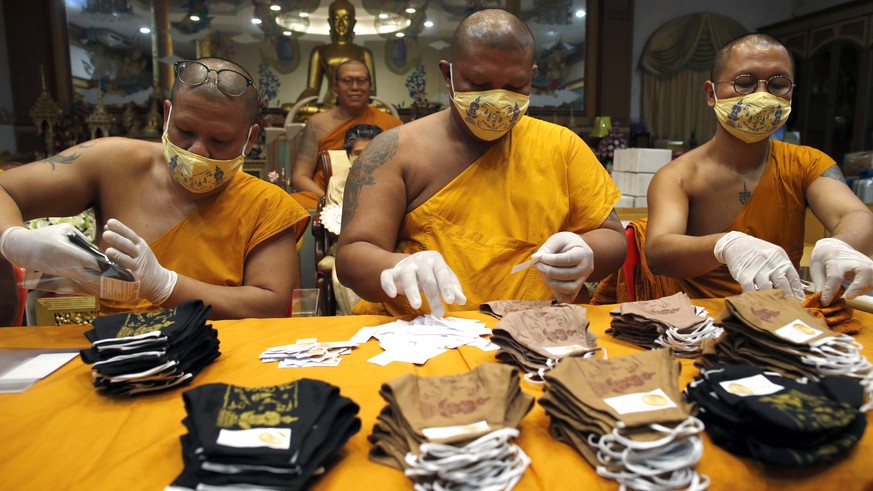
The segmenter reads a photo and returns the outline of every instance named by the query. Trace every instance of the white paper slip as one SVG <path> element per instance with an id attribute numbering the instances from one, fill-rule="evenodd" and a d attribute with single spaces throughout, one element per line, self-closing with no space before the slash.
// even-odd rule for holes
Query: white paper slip
<path id="1" fill-rule="evenodd" d="M 533 266 L 539 262 L 539 258 L 536 258 L 516 265 L 511 269 L 511 274 L 514 274 L 528 268 Z"/>
<path id="2" fill-rule="evenodd" d="M 0 393 L 14 393 L 23 392 L 35 382 L 47 376 L 77 356 L 79 351 L 67 352 L 55 352 L 47 353 L 43 352 L 22 350 L 30 354 L 22 361 L 0 375 Z M 19 357 L 24 353 L 12 354 L 7 351 L 2 356 L 8 360 Z"/>

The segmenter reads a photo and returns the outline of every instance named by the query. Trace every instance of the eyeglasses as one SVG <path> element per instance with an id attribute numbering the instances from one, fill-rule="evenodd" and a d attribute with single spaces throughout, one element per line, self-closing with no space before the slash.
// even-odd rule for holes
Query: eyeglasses
<path id="1" fill-rule="evenodd" d="M 747 95 L 756 91 L 759 84 L 764 83 L 768 91 L 772 94 L 778 96 L 783 96 L 787 94 L 796 86 L 791 79 L 780 75 L 774 76 L 766 80 L 758 80 L 750 74 L 744 74 L 736 77 L 733 81 L 721 82 L 713 82 L 716 84 L 731 84 L 738 95 Z"/>
<path id="2" fill-rule="evenodd" d="M 366 77 L 344 77 L 336 80 L 346 86 L 352 86 L 356 84 L 360 86 L 366 86 L 370 84 L 370 79 Z"/>
<path id="3" fill-rule="evenodd" d="M 254 86 L 254 81 L 237 71 L 230 69 L 211 69 L 202 63 L 195 61 L 176 61 L 174 65 L 178 79 L 185 84 L 195 86 L 200 85 L 207 81 L 210 72 L 216 72 L 215 83 L 220 91 L 225 94 L 232 97 L 237 97 L 243 94 L 248 86 Z"/>

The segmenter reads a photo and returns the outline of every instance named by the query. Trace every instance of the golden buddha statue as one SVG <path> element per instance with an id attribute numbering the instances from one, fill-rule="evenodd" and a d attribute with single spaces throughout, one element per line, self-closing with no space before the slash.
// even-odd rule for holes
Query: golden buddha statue
<path id="1" fill-rule="evenodd" d="M 334 0 L 329 7 L 329 19 L 331 43 L 317 46 L 311 52 L 308 75 L 307 88 L 298 96 L 298 101 L 311 96 L 316 96 L 320 95 L 323 77 L 328 80 L 328 89 L 323 102 L 325 107 L 334 107 L 336 100 L 336 94 L 333 87 L 334 78 L 337 67 L 345 61 L 352 59 L 362 61 L 370 73 L 372 94 L 376 94 L 376 83 L 372 52 L 367 48 L 353 43 L 355 21 L 355 7 L 347 0 Z"/>

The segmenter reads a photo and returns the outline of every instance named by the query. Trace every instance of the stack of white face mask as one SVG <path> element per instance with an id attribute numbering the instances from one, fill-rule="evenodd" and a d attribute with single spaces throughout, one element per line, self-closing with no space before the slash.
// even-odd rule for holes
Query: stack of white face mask
<path id="1" fill-rule="evenodd" d="M 674 489 L 693 490 L 706 489 L 710 480 L 693 469 L 702 456 L 703 446 L 700 434 L 704 425 L 688 413 L 678 389 L 678 376 L 681 365 L 668 350 L 662 349 L 606 360 L 569 357 L 560 361 L 555 369 L 545 374 L 545 393 L 539 401 L 551 418 L 550 431 L 555 438 L 574 447 L 596 470 L 599 475 L 617 481 L 623 489 L 660 490 Z"/>
<path id="2" fill-rule="evenodd" d="M 607 333 L 619 339 L 625 340 L 648 349 L 664 347 L 670 348 L 677 357 L 697 357 L 701 352 L 701 345 L 705 339 L 716 338 L 723 332 L 721 328 L 714 325 L 714 321 L 702 307 L 693 306 L 686 293 L 680 292 L 671 296 L 652 300 L 623 303 L 611 311 L 612 321 Z"/>
<path id="3" fill-rule="evenodd" d="M 704 346 L 704 354 L 699 364 L 703 366 L 719 366 L 731 364 L 748 364 L 776 372 L 793 379 L 806 378 L 816 380 L 824 376 L 835 376 L 851 379 L 861 384 L 865 391 L 867 400 L 862 410 L 869 410 L 873 404 L 873 365 L 861 352 L 862 346 L 849 336 L 832 332 L 824 320 L 815 317 L 802 307 L 801 301 L 785 294 L 782 290 L 751 291 L 725 299 L 725 308 L 717 320 L 725 330 L 725 334 L 715 342 L 707 342 Z"/>
<path id="4" fill-rule="evenodd" d="M 518 372 L 510 366 L 495 364 L 482 364 L 469 372 L 458 375 L 423 377 L 407 374 L 384 384 L 380 392 L 387 404 L 380 413 L 369 440 L 373 443 L 369 457 L 377 462 L 404 470 L 419 490 L 462 489 L 511 489 L 522 476 L 530 460 L 511 439 L 518 435 L 517 425 L 533 404 L 533 397 L 520 390 Z"/>

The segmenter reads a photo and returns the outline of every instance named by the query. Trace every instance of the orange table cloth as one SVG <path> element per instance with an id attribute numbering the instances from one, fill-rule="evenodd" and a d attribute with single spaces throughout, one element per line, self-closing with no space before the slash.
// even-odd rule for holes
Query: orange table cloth
<path id="1" fill-rule="evenodd" d="M 186 388 L 130 399 L 104 397 L 93 388 L 90 368 L 77 358 L 23 393 L 0 395 L 0 490 L 160 490 L 171 483 L 183 467 L 179 436 L 186 432 L 181 422 L 186 413 L 181 395 Z M 373 316 L 284 319 L 252 319 L 213 322 L 220 336 L 222 356 L 195 378 L 193 385 L 219 382 L 253 387 L 278 384 L 301 378 L 319 379 L 335 385 L 361 406 L 362 430 L 347 443 L 325 474 L 314 482 L 311 489 L 350 490 L 412 489 L 412 483 L 400 471 L 368 461 L 369 443 L 366 439 L 384 402 L 378 394 L 381 383 L 409 372 L 424 376 L 462 373 L 483 362 L 495 362 L 494 353 L 467 347 L 449 351 L 420 366 L 395 362 L 383 367 L 366 361 L 382 351 L 375 340 L 359 346 L 336 367 L 279 369 L 275 363 L 261 363 L 257 356 L 268 347 L 292 343 L 301 338 L 317 337 L 321 341 L 347 340 L 362 327 L 390 322 L 393 318 Z M 712 478 L 712 490 L 873 490 L 873 430 L 869 429 L 847 457 L 831 465 L 789 470 L 773 469 L 723 451 L 705 438 L 705 453 L 696 470 Z M 521 422 L 518 443 L 533 460 L 516 490 L 615 490 L 618 484 L 600 477 L 572 448 L 552 439 L 548 431 L 549 418 L 538 404 Z M 0 328 L 0 348 L 85 348 L 87 326 Z M 633 353 L 641 349 L 606 335 L 612 306 L 588 306 L 589 329 L 596 333 L 611 358 Z M 865 345 L 864 354 L 873 360 L 873 314 L 855 311 L 865 328 L 855 339 Z M 680 386 L 687 384 L 698 372 L 690 360 L 684 360 Z M 724 304 L 718 300 L 693 301 L 717 315 Z M 497 320 L 471 311 L 456 316 L 479 319 L 493 327 Z M 541 388 L 522 381 L 522 389 L 539 398 Z M 868 415 L 868 427 L 873 423 L 873 415 Z"/>

